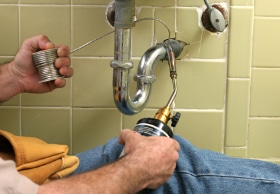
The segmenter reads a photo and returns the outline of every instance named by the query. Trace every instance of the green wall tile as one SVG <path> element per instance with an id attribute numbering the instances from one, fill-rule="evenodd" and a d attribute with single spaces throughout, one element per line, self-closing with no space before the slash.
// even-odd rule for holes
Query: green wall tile
<path id="1" fill-rule="evenodd" d="M 278 37 L 278 33 L 280 30 L 280 17 L 275 17 L 271 18 L 267 17 L 260 17 L 255 19 L 254 34 L 253 55 L 253 66 L 256 67 L 280 67 L 279 59 L 278 54 L 279 56 L 279 49 L 280 39 L 276 37 Z"/>
<path id="2" fill-rule="evenodd" d="M 225 146 L 246 146 L 247 139 L 248 123 L 249 96 L 250 86 L 250 81 L 248 80 L 233 80 L 229 79 L 228 82 L 227 94 L 228 98 L 227 97 L 226 112 L 226 125 L 225 142 Z"/>
<path id="3" fill-rule="evenodd" d="M 105 19 L 105 7 L 77 6 L 73 6 L 73 18 L 72 22 L 73 38 L 72 47 L 73 49 L 78 47 L 109 32 L 111 32 L 113 29 L 107 22 Z M 80 50 L 77 52 L 72 54 L 72 56 L 98 56 L 96 57 L 105 56 L 113 56 L 113 52 L 114 46 L 113 42 L 114 38 L 114 33 L 107 36 Z"/>
<path id="4" fill-rule="evenodd" d="M 0 4 L 15 4 L 13 3 L 17 4 L 19 0 L 0 0 Z"/>
<path id="5" fill-rule="evenodd" d="M 71 0 L 20 0 L 20 3 L 23 4 L 61 4 L 65 5 L 66 4 L 70 4 L 71 2 Z"/>
<path id="6" fill-rule="evenodd" d="M 177 17 L 176 24 L 177 28 L 176 35 L 176 39 L 183 41 L 187 43 L 192 44 L 184 48 L 187 50 L 187 53 L 181 57 L 194 58 L 199 58 L 200 47 L 201 45 L 202 30 L 200 26 L 198 25 L 200 20 L 198 11 L 194 8 L 178 8 L 177 11 Z"/>
<path id="7" fill-rule="evenodd" d="M 254 0 L 231 0 L 230 2 L 232 6 L 253 6 L 254 4 Z"/>
<path id="8" fill-rule="evenodd" d="M 70 106 L 71 100 L 70 102 L 71 97 L 70 99 L 71 84 L 70 79 L 66 79 L 67 82 L 65 87 L 54 90 L 53 92 L 41 94 L 35 94 L 25 93 L 20 96 L 22 96 L 21 101 L 23 106 L 48 106 L 52 107 L 56 106 L 60 107 L 61 106 Z"/>
<path id="9" fill-rule="evenodd" d="M 225 90 L 226 78 L 226 62 L 213 62 L 206 61 L 194 60 L 192 61 L 186 61 L 177 63 L 178 79 L 178 94 L 176 98 L 176 106 L 181 108 L 190 109 L 220 109 L 224 107 Z"/>
<path id="10" fill-rule="evenodd" d="M 208 111 L 202 112 L 193 112 L 181 112 L 181 117 L 175 129 L 175 133 L 180 135 L 185 138 L 189 141 L 196 146 L 200 148 L 207 149 L 219 152 L 223 152 L 223 118 L 224 112 L 212 112 Z"/>
<path id="11" fill-rule="evenodd" d="M 261 119 L 255 118 L 257 119 L 250 119 L 249 131 L 248 146 L 248 157 L 255 158 L 278 158 L 280 157 L 279 148 L 280 144 L 279 140 L 280 132 L 279 130 L 280 120 L 279 118 L 273 119 Z"/>
<path id="12" fill-rule="evenodd" d="M 157 42 L 162 42 L 167 39 L 169 38 L 169 33 L 170 31 L 170 38 L 174 38 L 175 36 L 175 16 L 176 10 L 173 8 L 159 8 L 155 10 L 155 17 L 163 21 L 169 30 L 169 32 L 168 31 L 164 25 L 159 22 L 155 22 L 155 38 Z"/>
<path id="13" fill-rule="evenodd" d="M 255 0 L 255 15 L 258 16 L 280 16 L 279 10 L 280 2 L 277 0 L 268 0 L 264 1 L 260 0 Z"/>
<path id="14" fill-rule="evenodd" d="M 279 103 L 280 95 L 280 70 L 278 69 L 274 69 L 264 68 L 262 69 L 253 69 L 252 74 L 251 94 L 250 101 L 250 116 L 253 117 L 269 117 L 274 116 L 272 117 L 280 116 L 280 101 Z"/>
<path id="15" fill-rule="evenodd" d="M 18 107 L 0 107 L 0 128 L 1 130 L 5 130 L 10 132 L 16 135 L 19 135 L 20 133 L 20 108 Z"/>
<path id="16" fill-rule="evenodd" d="M 135 2 L 137 7 L 138 6 L 162 6 L 164 7 L 169 6 L 173 6 L 175 5 L 175 1 L 171 0 L 164 0 L 166 1 L 158 0 L 149 1 L 143 0 L 137 0 Z"/>
<path id="17" fill-rule="evenodd" d="M 1 34 L 0 39 L 1 45 L 0 50 L 1 56 L 8 55 L 15 55 L 16 51 L 18 50 L 18 46 L 19 24 L 18 17 L 19 19 L 18 11 L 18 7 L 13 5 L 6 5 L 8 6 L 3 5 L 5 6 L 0 6 L 0 14 Z"/>
<path id="18" fill-rule="evenodd" d="M 251 68 L 252 54 L 252 46 L 253 42 L 252 38 L 253 28 L 253 21 L 254 23 L 253 14 L 254 10 L 250 7 L 246 8 L 232 7 L 231 9 L 230 26 L 231 30 L 229 36 L 229 41 L 230 45 L 229 52 L 229 69 L 228 71 L 229 77 L 248 78 L 250 77 Z"/>
<path id="19" fill-rule="evenodd" d="M 154 13 L 154 10 L 150 8 L 141 8 L 137 15 L 137 20 L 138 18 L 139 22 L 137 22 L 132 30 L 132 56 L 135 57 L 141 57 L 151 46 L 153 41 L 155 20 L 144 20 L 140 21 L 141 19 L 146 18 L 152 18 Z"/>
<path id="20" fill-rule="evenodd" d="M 20 104 L 20 95 L 16 95 L 18 96 L 15 96 L 6 101 L 2 103 L 0 103 L 1 106 L 19 106 Z"/>
<path id="21" fill-rule="evenodd" d="M 238 148 L 238 147 L 236 148 L 232 147 L 234 148 L 226 147 L 225 150 L 225 154 L 232 157 L 239 158 L 246 158 L 247 154 L 247 149 L 245 148 Z"/>
<path id="22" fill-rule="evenodd" d="M 108 5 L 113 1 L 111 0 L 72 0 L 72 4 L 77 5 Z"/>
<path id="23" fill-rule="evenodd" d="M 110 60 L 106 59 L 89 59 L 84 58 L 80 59 L 76 58 L 78 59 L 73 59 L 73 67 L 75 72 L 75 76 L 73 78 L 73 94 L 72 98 L 74 107 L 111 107 L 111 108 L 115 107 L 113 99 L 112 79 L 113 75 L 113 70 L 110 66 Z"/>
<path id="24" fill-rule="evenodd" d="M 205 5 L 203 1 L 191 0 L 178 0 L 178 5 L 181 6 L 197 6 L 201 7 L 199 6 L 203 6 Z M 221 0 L 223 1 L 219 0 L 211 0 L 210 2 L 211 4 L 218 3 L 222 3 L 220 2 L 226 3 L 230 1 L 228 0 Z"/>
<path id="25" fill-rule="evenodd" d="M 203 35 L 202 36 L 202 43 L 200 47 L 200 49 L 199 58 L 204 59 L 224 59 L 226 56 L 226 50 L 227 34 L 227 30 L 224 31 L 224 32 L 217 34 L 209 33 L 208 31 L 204 31 Z"/>
<path id="26" fill-rule="evenodd" d="M 32 36 L 43 34 L 47 35 L 53 43 L 58 44 L 63 44 L 70 45 L 71 29 L 70 25 L 71 15 L 71 10 L 70 6 L 35 6 L 22 6 L 20 9 L 21 14 L 20 17 L 20 29 L 21 41 Z M 36 27 L 33 26 L 36 25 Z"/>
<path id="27" fill-rule="evenodd" d="M 70 123 L 70 109 L 65 108 L 22 108 L 21 112 L 22 134 L 24 136 L 31 136 L 39 138 L 49 143 L 56 144 L 64 144 L 70 146 L 71 144 L 71 137 L 70 130 L 71 132 Z"/>
<path id="28" fill-rule="evenodd" d="M 73 112 L 73 153 L 78 153 L 97 146 L 105 144 L 108 140 L 119 135 L 121 123 L 120 124 L 121 114 L 117 110 L 113 109 L 74 109 Z"/>

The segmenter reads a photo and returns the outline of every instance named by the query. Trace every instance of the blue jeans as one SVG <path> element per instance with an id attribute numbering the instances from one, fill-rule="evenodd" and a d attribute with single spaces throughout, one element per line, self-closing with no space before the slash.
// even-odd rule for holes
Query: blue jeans
<path id="1" fill-rule="evenodd" d="M 173 137 L 179 142 L 181 147 L 179 153 L 179 157 L 175 171 L 170 180 L 155 190 L 145 189 L 143 193 L 160 194 L 183 194 L 187 193 L 204 194 L 213 194 L 236 193 L 241 194 L 245 193 L 252 194 L 257 194 L 280 193 L 280 165 L 262 161 L 247 159 L 232 158 L 222 154 L 207 150 L 198 149 L 186 140 L 176 135 Z M 118 144 L 117 137 L 108 141 L 104 146 L 100 146 L 90 150 L 88 150 L 77 155 L 80 159 L 80 165 L 74 174 L 83 172 L 97 168 L 117 160 L 124 146 Z"/>

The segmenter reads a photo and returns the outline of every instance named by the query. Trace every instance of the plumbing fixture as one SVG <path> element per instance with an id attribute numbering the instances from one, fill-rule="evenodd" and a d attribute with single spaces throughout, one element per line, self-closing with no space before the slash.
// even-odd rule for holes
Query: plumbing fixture
<path id="1" fill-rule="evenodd" d="M 112 60 L 110 64 L 113 69 L 113 94 L 115 103 L 120 112 L 128 115 L 132 115 L 142 111 L 146 104 L 150 94 L 152 84 L 155 79 L 153 72 L 154 66 L 157 61 L 167 59 L 169 47 L 174 51 L 175 57 L 179 56 L 183 48 L 186 44 L 179 41 L 169 39 L 163 43 L 158 44 L 148 49 L 142 57 L 139 63 L 137 73 L 134 79 L 137 83 L 137 86 L 135 94 L 133 98 L 130 97 L 129 86 L 130 88 L 130 71 L 134 66 L 131 60 L 131 29 L 135 23 L 134 19 L 135 17 L 135 4 L 134 0 L 115 0 L 114 5 L 114 16 L 115 39 L 114 52 L 114 60 Z"/>
<path id="2" fill-rule="evenodd" d="M 148 49 L 141 58 L 138 66 L 137 73 L 134 77 L 134 79 L 137 83 L 136 93 L 133 99 L 129 96 L 129 91 L 130 71 L 133 67 L 133 63 L 131 61 L 131 28 L 133 24 L 132 17 L 124 21 L 131 21 L 131 23 L 127 22 L 127 25 L 120 25 L 121 21 L 117 21 L 120 16 L 118 16 L 122 11 L 122 9 L 118 7 L 116 2 L 120 1 L 122 0 L 115 0 L 115 20 L 114 24 L 115 28 L 115 51 L 114 60 L 111 61 L 111 66 L 113 69 L 113 91 L 115 103 L 117 107 L 122 113 L 130 115 L 140 112 L 145 106 L 149 97 L 153 81 L 156 79 L 153 72 L 155 64 L 158 60 L 162 60 L 166 59 L 168 60 L 170 75 L 173 85 L 173 92 L 166 106 L 158 110 L 154 118 L 143 118 L 138 121 L 134 129 L 138 133 L 144 136 L 165 136 L 171 138 L 173 137 L 173 132 L 167 124 L 170 119 L 172 120 L 172 126 L 175 127 L 180 117 L 180 113 L 176 113 L 172 118 L 171 115 L 170 107 L 174 100 L 177 93 L 177 79 L 176 62 L 175 58 L 179 56 L 183 49 L 186 43 L 172 39 L 170 39 L 170 30 L 168 39 Z M 129 15 L 132 16 L 131 12 L 135 11 L 131 7 Z M 119 156 L 122 157 L 124 154 L 124 149 Z"/>
<path id="3" fill-rule="evenodd" d="M 171 116 L 171 112 L 170 108 L 176 97 L 178 88 L 177 87 L 177 72 L 176 67 L 175 54 L 171 46 L 170 45 L 172 44 L 168 44 L 166 48 L 168 53 L 167 55 L 171 81 L 172 79 L 173 88 L 173 92 L 166 105 L 158 110 L 154 117 L 155 118 L 143 118 L 139 120 L 133 130 L 143 136 L 163 136 L 171 138 L 173 138 L 173 131 L 167 124 L 170 119 L 172 121 L 171 126 L 174 127 L 176 126 L 180 118 L 181 114 L 178 112 L 173 116 Z M 124 149 L 120 155 L 121 158 L 124 154 Z M 170 39 L 166 40 L 169 41 Z"/>
<path id="4" fill-rule="evenodd" d="M 168 39 L 162 43 L 160 43 L 148 49 L 144 54 L 140 60 L 136 74 L 133 79 L 137 82 L 137 87 L 134 99 L 131 99 L 129 95 L 129 90 L 130 70 L 133 66 L 121 66 L 113 62 L 111 65 L 114 69 L 113 85 L 114 93 L 114 97 L 115 103 L 118 109 L 123 113 L 129 115 L 135 114 L 141 111 L 145 106 L 149 97 L 152 85 L 155 79 L 155 76 L 153 72 L 156 61 L 161 60 L 168 59 L 169 48 L 170 46 L 174 53 L 174 57 L 178 57 L 186 44 L 186 43 L 172 39 Z M 175 77 L 175 71 L 172 71 L 172 76 Z M 174 68 L 173 65 L 169 65 L 171 70 Z M 176 60 L 172 58 L 172 62 Z"/>
<path id="5" fill-rule="evenodd" d="M 173 132 L 169 127 L 167 124 L 170 119 L 172 120 L 171 126 L 174 127 L 176 126 L 180 118 L 180 113 L 178 112 L 173 116 L 171 116 L 171 108 L 170 110 L 171 105 L 174 101 L 177 94 L 177 72 L 176 67 L 175 54 L 171 46 L 167 44 L 167 53 L 170 75 L 171 81 L 172 79 L 173 88 L 173 92 L 166 105 L 158 110 L 154 117 L 155 118 L 143 118 L 138 121 L 136 126 L 133 130 L 144 136 L 164 136 L 172 138 L 173 136 Z"/>
<path id="6" fill-rule="evenodd" d="M 108 23 L 113 27 L 114 27 L 115 17 L 115 3 L 113 2 L 109 4 L 106 11 L 106 18 Z"/>
<path id="7" fill-rule="evenodd" d="M 167 124 L 170 119 L 172 121 L 171 126 L 174 127 L 176 126 L 180 118 L 181 114 L 178 112 L 173 116 L 171 116 L 171 110 L 170 108 L 172 103 L 173 103 L 177 93 L 177 81 L 176 83 L 177 76 L 176 67 L 175 63 L 171 64 L 170 63 L 170 62 L 175 61 L 173 56 L 173 59 L 169 57 L 170 72 L 170 76 L 172 80 L 173 88 L 173 92 L 169 100 L 168 101 L 167 105 L 159 109 L 155 115 L 154 118 L 143 118 L 138 121 L 136 127 L 135 125 L 134 131 L 135 131 L 144 136 L 165 136 L 171 138 L 173 137 L 173 131 Z M 168 52 L 172 53 L 172 50 Z"/>
<path id="8" fill-rule="evenodd" d="M 207 8 L 203 14 L 202 17 L 202 22 L 204 27 L 208 30 L 212 32 L 223 32 L 227 26 L 227 15 L 225 9 L 221 6 L 217 4 L 213 5 L 214 6 L 210 5 L 210 4 L 208 0 L 204 0 L 204 2 Z"/>

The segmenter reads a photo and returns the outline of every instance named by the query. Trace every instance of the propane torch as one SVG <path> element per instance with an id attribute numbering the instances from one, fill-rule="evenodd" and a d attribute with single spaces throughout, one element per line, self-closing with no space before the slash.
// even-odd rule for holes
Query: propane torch
<path id="1" fill-rule="evenodd" d="M 167 124 L 170 119 L 172 121 L 171 126 L 174 127 L 176 126 L 180 118 L 181 113 L 177 112 L 173 117 L 171 113 L 171 108 L 170 108 L 177 94 L 177 77 L 176 64 L 175 57 L 174 53 L 170 44 L 166 43 L 167 55 L 168 62 L 169 66 L 170 76 L 172 81 L 173 87 L 173 92 L 167 104 L 163 107 L 158 110 L 154 117 L 155 118 L 143 118 L 138 121 L 136 127 L 135 125 L 134 131 L 135 131 L 144 136 L 164 136 L 172 138 L 173 136 L 173 131 Z"/>

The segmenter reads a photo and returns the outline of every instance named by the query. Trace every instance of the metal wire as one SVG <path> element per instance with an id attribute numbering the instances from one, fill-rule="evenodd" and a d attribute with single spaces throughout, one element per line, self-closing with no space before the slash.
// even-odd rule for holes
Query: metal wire
<path id="1" fill-rule="evenodd" d="M 36 52 L 32 54 L 32 57 L 34 64 L 38 69 L 40 76 L 40 82 L 45 82 L 57 79 L 58 78 L 63 77 L 59 72 L 59 70 L 53 65 L 57 57 L 58 59 L 57 52 L 57 48 L 53 48 L 53 49 L 44 50 Z M 71 54 L 103 38 L 115 32 L 115 30 L 113 30 L 98 37 L 76 48 L 69 52 L 69 54 Z M 134 23 L 140 22 L 146 20 L 152 20 L 160 22 L 167 30 L 168 32 L 168 41 L 170 38 L 170 30 L 167 26 L 162 20 L 155 18 L 145 18 L 134 21 Z M 168 50 L 172 51 L 172 49 L 169 42 Z"/>
<path id="2" fill-rule="evenodd" d="M 92 40 L 84 44 L 79 47 L 74 49 L 75 50 L 70 51 L 69 54 L 71 54 L 89 45 L 94 42 L 107 36 L 108 35 L 109 35 L 115 32 L 115 30 L 109 32 L 105 34 L 104 34 L 99 37 Z"/>
<path id="3" fill-rule="evenodd" d="M 69 54 L 71 54 L 91 44 L 96 41 L 105 37 L 115 32 L 115 30 L 111 31 L 102 35 L 101 36 L 94 39 L 84 44 L 77 48 L 76 48 L 69 52 Z M 140 19 L 133 22 L 136 23 L 146 20 L 152 20 L 160 22 L 167 30 L 168 32 L 168 38 L 169 40 L 171 35 L 170 30 L 166 24 L 161 20 L 157 18 L 144 18 Z"/>
<path id="4" fill-rule="evenodd" d="M 40 77 L 40 82 L 46 82 L 57 79 L 58 78 L 63 77 L 59 72 L 59 70 L 53 65 L 57 57 L 58 59 L 57 52 L 57 48 L 53 48 L 53 49 L 44 50 L 33 53 L 32 56 L 33 62 L 37 69 L 38 69 Z"/>
<path id="5" fill-rule="evenodd" d="M 159 22 L 165 27 L 168 32 L 168 39 L 170 39 L 171 35 L 170 29 L 168 27 L 163 21 L 157 18 L 141 18 L 143 19 L 139 19 L 133 22 L 136 23 L 146 20 L 153 20 Z"/>

